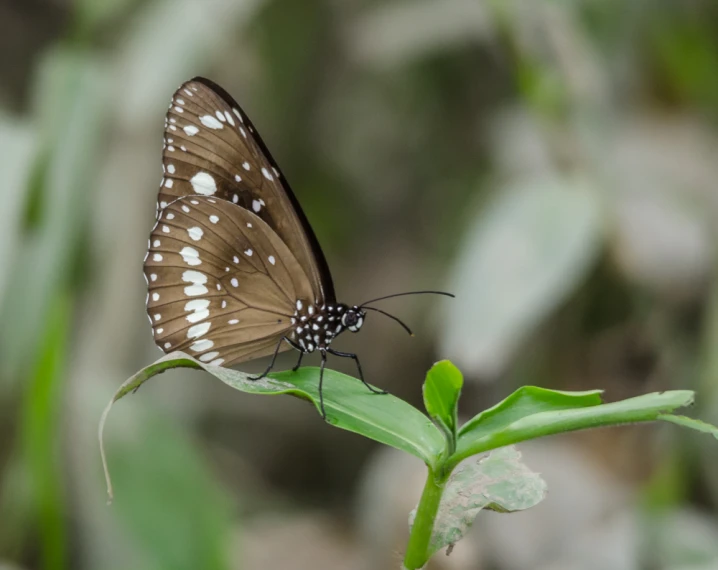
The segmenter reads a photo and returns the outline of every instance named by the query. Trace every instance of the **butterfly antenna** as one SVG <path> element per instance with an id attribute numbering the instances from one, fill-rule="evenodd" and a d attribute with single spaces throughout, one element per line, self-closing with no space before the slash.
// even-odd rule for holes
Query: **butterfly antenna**
<path id="1" fill-rule="evenodd" d="M 380 309 L 372 307 L 363 307 L 362 308 L 375 311 L 380 313 L 390 318 L 398 323 L 413 337 L 414 335 L 411 330 L 405 323 L 395 316 L 388 313 Z"/>
<path id="2" fill-rule="evenodd" d="M 370 303 L 391 298 L 403 296 L 425 294 L 433 294 L 442 295 L 454 298 L 456 296 L 451 293 L 439 291 L 427 290 L 429 291 L 417 291 L 394 294 L 373 299 L 365 302 L 360 305 L 361 308 Z"/>

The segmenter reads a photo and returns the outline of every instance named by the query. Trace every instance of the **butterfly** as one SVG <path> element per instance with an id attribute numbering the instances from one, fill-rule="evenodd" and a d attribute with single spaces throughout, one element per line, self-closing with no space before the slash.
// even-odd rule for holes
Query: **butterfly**
<path id="1" fill-rule="evenodd" d="M 359 332 L 370 309 L 396 320 L 411 334 L 410 329 L 396 317 L 367 304 L 395 296 L 425 293 L 450 294 L 436 291 L 417 291 L 383 297 L 352 306 L 337 302 L 330 270 L 317 239 L 290 186 L 247 115 L 227 92 L 208 79 L 197 77 L 181 85 L 174 94 L 165 120 L 162 162 L 164 175 L 159 189 L 156 218 L 144 262 L 144 274 L 148 285 L 147 310 L 156 344 L 165 352 L 186 351 L 208 365 L 228 367 L 271 354 L 271 360 L 264 373 L 252 379 L 263 378 L 273 369 L 278 352 L 292 348 L 300 352 L 295 369 L 300 367 L 303 355 L 318 351 L 321 356 L 319 387 L 321 413 L 326 419 L 322 391 L 327 354 L 354 359 L 361 380 L 373 392 L 382 392 L 366 383 L 357 355 L 332 349 L 331 342 L 344 331 Z"/>

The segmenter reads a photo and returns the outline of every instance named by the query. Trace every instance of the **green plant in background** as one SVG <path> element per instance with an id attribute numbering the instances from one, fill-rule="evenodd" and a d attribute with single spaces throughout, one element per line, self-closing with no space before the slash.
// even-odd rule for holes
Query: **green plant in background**
<path id="1" fill-rule="evenodd" d="M 429 417 L 398 397 L 370 393 L 359 380 L 333 371 L 326 370 L 323 397 L 327 423 L 420 457 L 427 467 L 427 479 L 419 504 L 409 517 L 411 530 L 404 561 L 406 570 L 421 569 L 431 556 L 443 547 L 452 548 L 464 535 L 482 508 L 505 513 L 524 510 L 537 504 L 545 497 L 546 483 L 523 464 L 513 444 L 543 436 L 596 427 L 661 420 L 718 436 L 718 429 L 705 423 L 672 413 L 675 409 L 693 404 L 693 391 L 679 390 L 648 394 L 608 404 L 601 402 L 601 391 L 567 392 L 524 386 L 493 407 L 483 411 L 462 425 L 458 425 L 458 406 L 463 380 L 461 372 L 449 361 L 439 361 L 429 371 L 423 388 L 424 402 Z M 112 405 L 152 377 L 169 369 L 181 367 L 203 369 L 235 389 L 252 394 L 290 394 L 310 401 L 320 410 L 317 368 L 307 367 L 295 372 L 277 373 L 258 381 L 250 381 L 248 373 L 207 365 L 181 352 L 175 352 L 142 369 L 119 388 L 101 418 L 99 435 L 110 500 L 113 493 L 102 442 L 104 425 Z"/>

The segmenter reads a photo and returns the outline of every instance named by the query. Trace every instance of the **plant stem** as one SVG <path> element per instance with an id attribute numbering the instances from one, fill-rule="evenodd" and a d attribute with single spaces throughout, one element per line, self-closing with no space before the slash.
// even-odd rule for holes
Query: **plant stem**
<path id="1" fill-rule="evenodd" d="M 427 480 L 418 506 L 408 542 L 404 563 L 404 567 L 408 570 L 416 570 L 422 568 L 429 558 L 429 545 L 441 498 L 449 475 L 444 473 L 440 467 L 437 471 L 443 475 L 439 476 L 428 466 Z"/>

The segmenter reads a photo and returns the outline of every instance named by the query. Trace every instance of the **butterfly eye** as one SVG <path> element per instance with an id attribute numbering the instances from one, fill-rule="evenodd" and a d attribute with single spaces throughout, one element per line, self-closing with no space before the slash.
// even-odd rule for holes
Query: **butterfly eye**
<path id="1" fill-rule="evenodd" d="M 356 325 L 358 319 L 356 313 L 353 311 L 347 311 L 342 318 L 342 324 L 346 327 L 352 327 Z"/>
<path id="2" fill-rule="evenodd" d="M 363 315 L 357 311 L 350 309 L 344 314 L 342 318 L 342 322 L 343 326 L 353 332 L 357 332 L 361 328 L 363 321 Z"/>

